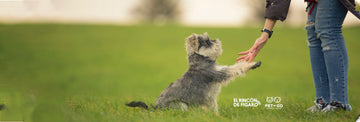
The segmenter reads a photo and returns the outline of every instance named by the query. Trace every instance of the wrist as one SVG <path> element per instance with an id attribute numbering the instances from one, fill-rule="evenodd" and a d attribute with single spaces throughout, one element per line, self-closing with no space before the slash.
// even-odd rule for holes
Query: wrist
<path id="1" fill-rule="evenodd" d="M 269 39 L 270 37 L 271 39 L 271 37 L 273 33 L 274 32 L 270 29 L 271 30 L 264 28 L 261 30 L 261 32 L 266 33 L 267 33 Z"/>
<path id="2" fill-rule="evenodd" d="M 269 33 L 265 32 L 262 32 L 261 37 L 262 38 L 264 38 L 268 39 L 269 37 Z"/>
<path id="3" fill-rule="evenodd" d="M 267 33 L 263 32 L 260 37 L 256 40 L 256 43 L 266 43 L 269 38 L 269 35 Z"/>
<path id="4" fill-rule="evenodd" d="M 262 32 L 261 36 L 260 37 L 261 40 L 268 40 L 269 38 L 269 34 L 265 32 Z"/>

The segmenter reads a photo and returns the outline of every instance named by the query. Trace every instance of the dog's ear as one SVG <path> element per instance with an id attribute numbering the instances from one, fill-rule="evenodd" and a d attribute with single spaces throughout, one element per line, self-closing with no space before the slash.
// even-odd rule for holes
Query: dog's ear
<path id="1" fill-rule="evenodd" d="M 198 39 L 198 35 L 194 33 L 188 37 L 187 40 L 192 41 L 196 41 Z"/>
<path id="2" fill-rule="evenodd" d="M 209 40 L 209 37 L 206 31 L 203 35 L 198 35 L 198 37 L 196 37 L 200 40 L 198 41 L 205 41 Z"/>
<path id="3" fill-rule="evenodd" d="M 197 49 L 199 45 L 198 36 L 197 34 L 193 33 L 193 34 L 189 36 L 186 40 L 186 48 L 188 55 L 190 55 L 196 51 L 199 49 Z"/>
<path id="4" fill-rule="evenodd" d="M 207 32 L 206 31 L 203 35 L 206 39 L 207 40 L 211 39 L 210 38 Z"/>

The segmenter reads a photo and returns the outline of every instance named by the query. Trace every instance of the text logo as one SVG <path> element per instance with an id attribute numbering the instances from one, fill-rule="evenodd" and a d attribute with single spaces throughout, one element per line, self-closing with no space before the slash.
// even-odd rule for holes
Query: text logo
<path id="1" fill-rule="evenodd" d="M 262 104 L 261 103 L 261 102 L 255 98 L 234 98 L 233 101 L 234 102 L 233 105 L 235 107 L 257 107 Z"/>
<path id="2" fill-rule="evenodd" d="M 270 109 L 281 109 L 283 106 L 284 105 L 280 103 L 281 101 L 281 97 L 268 97 L 266 98 L 267 104 L 265 104 L 265 108 Z"/>

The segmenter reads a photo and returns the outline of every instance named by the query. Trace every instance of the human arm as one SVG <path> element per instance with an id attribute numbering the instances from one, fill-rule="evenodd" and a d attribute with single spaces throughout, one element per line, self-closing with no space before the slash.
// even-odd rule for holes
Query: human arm
<path id="1" fill-rule="evenodd" d="M 269 38 L 269 34 L 266 32 L 262 32 L 261 36 L 258 38 L 257 39 L 254 44 L 249 50 L 242 52 L 238 53 L 238 55 L 245 55 L 238 58 L 237 57 L 237 61 L 242 60 L 248 61 L 249 63 L 253 61 L 253 60 L 257 55 L 262 48 L 266 43 Z M 272 20 L 267 18 L 265 21 L 264 29 L 266 29 L 272 31 L 273 28 L 276 22 L 276 20 Z"/>
<path id="2" fill-rule="evenodd" d="M 266 8 L 265 15 L 266 21 L 265 19 L 264 29 L 266 29 L 272 31 L 273 28 L 277 20 L 279 20 L 283 21 L 286 19 L 287 15 L 291 0 L 266 0 Z M 249 50 L 242 52 L 238 53 L 238 55 L 245 55 L 238 58 L 237 57 L 237 61 L 242 60 L 249 61 L 247 62 L 252 62 L 253 60 L 262 48 L 266 43 L 269 38 L 270 38 L 268 33 L 266 32 L 262 32 L 260 37 L 256 39 L 255 43 L 254 44 Z"/>

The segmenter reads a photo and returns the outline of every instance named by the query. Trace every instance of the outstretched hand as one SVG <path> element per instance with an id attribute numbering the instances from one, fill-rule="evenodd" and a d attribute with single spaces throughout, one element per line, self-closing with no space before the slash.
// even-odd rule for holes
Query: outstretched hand
<path id="1" fill-rule="evenodd" d="M 268 39 L 268 35 L 266 34 L 262 34 L 261 37 L 256 40 L 254 44 L 249 50 L 242 52 L 238 53 L 238 55 L 244 55 L 236 59 L 238 61 L 248 61 L 249 63 L 252 62 L 262 48 L 266 43 Z"/>

